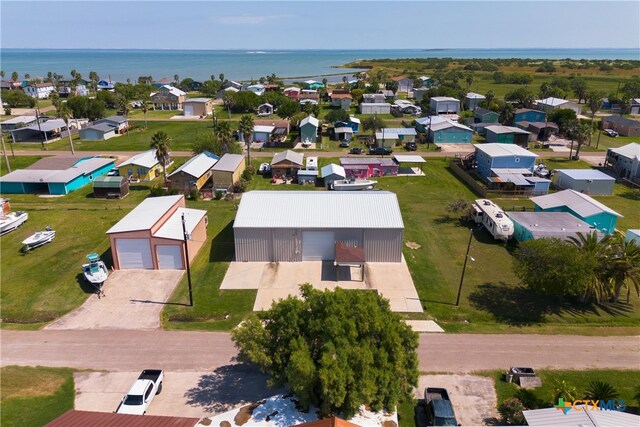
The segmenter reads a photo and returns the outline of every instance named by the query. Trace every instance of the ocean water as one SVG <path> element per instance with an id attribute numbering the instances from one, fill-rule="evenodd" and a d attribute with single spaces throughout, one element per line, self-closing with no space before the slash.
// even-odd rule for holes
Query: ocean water
<path id="1" fill-rule="evenodd" d="M 351 74 L 357 70 L 332 68 L 359 59 L 406 58 L 432 58 L 436 57 L 467 58 L 598 59 L 619 59 L 640 60 L 640 49 L 462 49 L 364 50 L 275 50 L 261 51 L 239 50 L 110 50 L 64 49 L 0 49 L 0 67 L 9 76 L 16 70 L 22 78 L 26 72 L 33 76 L 46 76 L 49 70 L 68 77 L 74 68 L 86 78 L 90 71 L 96 71 L 101 78 L 116 81 L 137 80 L 137 76 L 150 75 L 155 79 L 166 77 L 172 79 L 176 73 L 181 78 L 190 77 L 199 80 L 209 79 L 212 74 L 217 78 L 221 72 L 229 79 L 246 80 L 275 73 L 279 77 L 296 77 L 343 73 Z M 340 80 L 341 75 L 329 80 Z"/>

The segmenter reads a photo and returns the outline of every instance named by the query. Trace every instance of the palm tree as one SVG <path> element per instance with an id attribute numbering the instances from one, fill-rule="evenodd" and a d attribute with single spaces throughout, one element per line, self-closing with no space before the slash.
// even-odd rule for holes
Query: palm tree
<path id="1" fill-rule="evenodd" d="M 163 174 L 165 184 L 167 182 L 167 178 L 166 165 L 169 159 L 169 145 L 171 140 L 167 134 L 163 131 L 158 131 L 153 134 L 151 139 L 150 148 L 155 149 L 155 156 L 158 161 L 162 164 L 163 168 Z"/>
<path id="2" fill-rule="evenodd" d="M 575 160 L 579 160 L 580 149 L 590 137 L 592 133 L 592 129 L 589 123 L 582 122 L 578 122 L 577 126 L 573 129 L 572 134 L 572 141 L 574 138 L 577 144 L 575 156 Z"/>
<path id="3" fill-rule="evenodd" d="M 594 122 L 596 113 L 600 107 L 600 101 L 603 96 L 601 92 L 592 91 L 586 94 L 586 102 L 590 111 L 592 115 L 591 118 L 591 128 L 593 129 Z M 591 146 L 591 135 L 589 141 L 589 146 Z"/>
<path id="4" fill-rule="evenodd" d="M 179 76 L 178 74 L 174 74 L 174 81 L 176 84 L 177 85 L 179 81 Z"/>
<path id="5" fill-rule="evenodd" d="M 220 73 L 219 75 L 219 79 L 223 84 L 225 80 L 225 77 L 224 73 Z"/>
<path id="6" fill-rule="evenodd" d="M 15 70 L 13 73 L 12 71 L 11 79 L 12 81 L 17 82 L 19 79 L 19 75 Z"/>
<path id="7" fill-rule="evenodd" d="M 603 400 L 605 401 L 618 399 L 619 395 L 618 391 L 610 384 L 603 381 L 595 380 L 590 382 L 587 388 L 585 398 L 592 400 Z"/>
<path id="8" fill-rule="evenodd" d="M 515 111 L 513 106 L 509 103 L 505 102 L 501 104 L 499 113 L 500 113 L 499 119 L 500 121 L 503 125 L 507 125 L 511 123 L 513 119 Z"/>
<path id="9" fill-rule="evenodd" d="M 467 90 L 468 92 L 474 80 L 474 78 L 472 74 L 468 74 L 465 79 L 467 84 Z"/>
<path id="10" fill-rule="evenodd" d="M 230 122 L 226 121 L 222 121 L 218 123 L 215 132 L 222 145 L 224 153 L 228 153 L 229 149 L 228 145 L 230 140 L 232 136 L 232 132 Z"/>
<path id="11" fill-rule="evenodd" d="M 251 140 L 253 132 L 254 124 L 253 117 L 249 115 L 243 115 L 240 120 L 238 129 L 243 136 L 246 145 L 247 151 L 247 166 L 251 166 L 250 152 L 250 148 Z"/>
<path id="12" fill-rule="evenodd" d="M 627 303 L 629 300 L 632 284 L 637 294 L 640 295 L 640 247 L 634 241 L 625 241 L 623 235 L 616 235 L 612 238 L 612 243 L 611 247 L 612 251 L 608 265 L 608 276 L 610 277 L 613 287 L 613 296 L 614 302 L 619 302 L 620 293 L 623 288 L 627 287 Z"/>
<path id="13" fill-rule="evenodd" d="M 73 142 L 71 133 L 71 129 L 69 125 L 69 121 L 73 114 L 69 108 L 66 104 L 62 104 L 58 110 L 58 114 L 60 118 L 64 119 L 67 125 L 67 131 L 72 155 L 75 155 Z"/>
<path id="14" fill-rule="evenodd" d="M 148 108 L 149 106 L 147 101 L 146 100 L 142 100 L 141 104 L 140 102 L 140 107 L 143 113 L 144 117 L 145 125 L 145 129 L 147 129 L 147 116 Z"/>
<path id="15" fill-rule="evenodd" d="M 582 253 L 584 257 L 592 258 L 594 265 L 594 273 L 592 278 L 584 292 L 583 297 L 584 303 L 593 299 L 598 303 L 606 301 L 611 293 L 610 282 L 606 276 L 609 252 L 609 237 L 600 240 L 597 231 L 586 233 L 578 232 L 575 237 L 569 237 L 569 241 L 577 247 Z"/>
<path id="16" fill-rule="evenodd" d="M 489 90 L 485 95 L 485 97 L 487 105 L 487 109 L 490 109 L 492 103 L 495 98 L 495 94 L 493 90 Z"/>

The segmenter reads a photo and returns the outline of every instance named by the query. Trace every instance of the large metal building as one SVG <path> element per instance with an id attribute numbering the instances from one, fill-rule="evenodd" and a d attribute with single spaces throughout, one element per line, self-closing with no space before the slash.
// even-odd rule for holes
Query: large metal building
<path id="1" fill-rule="evenodd" d="M 396 195 L 390 192 L 375 191 L 349 192 L 251 191 L 242 196 L 234 224 L 234 236 L 236 261 L 293 262 L 320 260 L 335 260 L 335 244 L 342 243 L 352 247 L 364 248 L 364 262 L 401 262 L 404 226 Z"/>

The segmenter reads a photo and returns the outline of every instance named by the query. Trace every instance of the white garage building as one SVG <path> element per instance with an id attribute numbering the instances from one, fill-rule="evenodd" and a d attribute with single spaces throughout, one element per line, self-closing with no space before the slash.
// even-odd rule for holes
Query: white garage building
<path id="1" fill-rule="evenodd" d="M 234 224 L 234 236 L 236 261 L 287 262 L 312 261 L 332 261 L 336 259 L 336 247 L 340 244 L 363 251 L 363 262 L 401 262 L 404 225 L 395 193 L 378 191 L 344 192 L 262 191 L 251 191 L 242 196 Z"/>
<path id="2" fill-rule="evenodd" d="M 186 269 L 182 217 L 184 215 L 186 229 L 188 237 L 187 246 L 190 263 L 206 241 L 207 216 L 205 210 L 190 209 L 185 207 L 185 200 L 183 195 L 147 198 L 111 228 L 107 231 L 110 241 L 114 268 L 118 270 L 131 269 Z"/>

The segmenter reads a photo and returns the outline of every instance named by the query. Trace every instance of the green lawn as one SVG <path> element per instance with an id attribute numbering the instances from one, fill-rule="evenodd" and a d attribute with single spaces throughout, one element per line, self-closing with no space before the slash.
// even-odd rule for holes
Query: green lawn
<path id="1" fill-rule="evenodd" d="M 41 426 L 46 424 L 74 407 L 74 400 L 75 396 L 73 374 L 73 370 L 66 368 L 27 367 L 7 366 L 0 369 L 0 381 L 2 392 L 0 401 L 2 409 L 0 417 L 0 424 L 4 427 Z"/>
<path id="2" fill-rule="evenodd" d="M 8 156 L 9 160 L 9 164 L 12 171 L 24 168 L 34 163 L 45 156 L 19 156 L 13 157 L 9 154 Z M 0 176 L 7 174 L 8 172 L 4 158 L 0 160 Z"/>
<path id="3" fill-rule="evenodd" d="M 628 407 L 627 412 L 638 409 L 638 402 L 634 401 L 634 389 L 640 382 L 640 372 L 636 370 L 603 370 L 595 369 L 586 371 L 568 370 L 536 370 L 536 374 L 542 379 L 542 386 L 531 390 L 530 394 L 537 402 L 539 407 L 550 407 L 558 403 L 554 399 L 554 392 L 553 387 L 556 381 L 564 381 L 569 385 L 575 387 L 577 391 L 577 399 L 583 399 L 587 388 L 591 381 L 603 381 L 612 385 L 619 392 L 619 400 L 624 400 Z M 509 398 L 523 396 L 515 384 L 504 382 L 504 371 L 481 372 L 481 375 L 493 378 L 495 382 L 498 404 Z"/>

